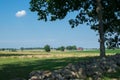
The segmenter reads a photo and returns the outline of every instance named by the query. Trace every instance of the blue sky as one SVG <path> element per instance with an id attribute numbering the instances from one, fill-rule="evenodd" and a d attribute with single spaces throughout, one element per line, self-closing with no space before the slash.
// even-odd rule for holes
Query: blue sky
<path id="1" fill-rule="evenodd" d="M 84 24 L 72 29 L 67 21 L 76 15 L 73 13 L 67 15 L 65 19 L 60 21 L 58 20 L 54 22 L 48 22 L 38 21 L 37 18 L 38 17 L 36 13 L 31 12 L 29 9 L 30 5 L 29 4 L 30 0 L 0 0 L 0 48 L 11 48 L 30 47 L 42 47 L 47 44 L 48 44 L 52 47 L 66 46 L 71 45 L 76 45 L 77 47 L 90 48 L 98 48 L 99 46 L 98 40 L 98 36 L 95 35 L 97 34 L 95 31 L 91 30 L 89 26 L 87 26 Z M 18 14 L 17 16 L 15 15 Z"/>

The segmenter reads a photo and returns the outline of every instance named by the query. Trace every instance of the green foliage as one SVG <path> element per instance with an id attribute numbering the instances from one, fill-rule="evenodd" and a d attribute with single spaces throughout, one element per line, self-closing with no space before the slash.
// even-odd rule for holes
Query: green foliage
<path id="1" fill-rule="evenodd" d="M 74 44 L 73 46 L 67 46 L 66 49 L 69 50 L 77 50 L 77 48 Z"/>
<path id="2" fill-rule="evenodd" d="M 6 51 L 17 52 L 17 49 L 13 48 L 1 48 L 0 51 Z"/>
<path id="3" fill-rule="evenodd" d="M 97 5 L 97 0 L 31 0 L 30 3 L 30 10 L 33 12 L 37 12 L 38 14 L 38 20 L 42 20 L 46 21 L 51 20 L 49 21 L 54 21 L 58 19 L 60 19 L 60 20 L 65 18 L 65 17 L 68 13 L 77 11 L 78 13 L 74 19 L 70 19 L 69 22 L 72 28 L 76 26 L 80 26 L 78 25 L 81 24 L 86 23 L 86 24 L 91 26 L 91 29 L 93 29 L 99 32 L 98 29 L 99 31 L 99 21 L 97 13 L 98 10 Z M 105 37 L 110 35 L 110 34 L 112 35 L 117 34 L 119 37 L 120 31 L 120 0 L 101 0 L 101 2 L 100 2 L 102 6 L 102 22 L 103 22 L 102 24 L 104 28 L 103 34 L 104 32 Z"/>
<path id="4" fill-rule="evenodd" d="M 120 40 L 119 35 L 115 34 L 117 35 L 111 36 L 108 38 L 106 38 L 106 44 L 108 49 L 112 49 L 119 48 L 120 42 Z"/>
<path id="5" fill-rule="evenodd" d="M 104 42 L 105 44 L 105 38 L 110 38 L 109 37 L 110 35 L 115 36 L 117 35 L 117 38 L 119 38 L 120 32 L 120 0 L 31 0 L 30 3 L 30 10 L 33 12 L 37 12 L 38 14 L 38 20 L 42 20 L 46 21 L 51 20 L 49 21 L 54 21 L 58 19 L 60 20 L 65 18 L 66 15 L 71 12 L 78 12 L 78 13 L 75 18 L 76 19 L 71 19 L 70 18 L 69 23 L 71 26 L 73 28 L 80 25 L 81 24 L 86 23 L 84 24 L 90 25 L 92 30 L 98 31 L 100 39 L 100 55 L 101 57 L 105 57 L 105 47 Z M 106 39 L 107 42 L 108 39 Z M 120 42 L 120 40 L 117 41 Z"/>
<path id="6" fill-rule="evenodd" d="M 72 19 L 69 21 L 71 26 L 74 27 L 79 25 L 80 24 L 87 23 L 85 24 L 91 25 L 92 29 L 98 30 L 99 26 L 98 28 L 98 19 L 97 15 L 98 17 L 96 10 L 97 10 L 96 7 L 97 7 L 96 2 L 98 0 L 31 0 L 30 5 L 30 10 L 33 12 L 37 12 L 39 17 L 39 20 L 43 20 L 47 21 L 48 19 L 52 21 L 59 19 L 64 19 L 64 18 L 67 14 L 67 13 L 71 12 L 78 11 L 78 13 L 75 18 L 76 19 Z M 119 32 L 120 30 L 120 0 L 101 0 L 101 3 L 103 7 L 102 11 L 103 15 L 102 17 L 103 17 L 102 19 L 104 27 L 104 32 Z"/>
<path id="7" fill-rule="evenodd" d="M 0 51 L 5 51 L 5 48 L 1 48 Z"/>
<path id="8" fill-rule="evenodd" d="M 16 49 L 12 49 L 9 51 L 16 52 L 18 51 Z"/>
<path id="9" fill-rule="evenodd" d="M 24 47 L 19 48 L 21 49 L 22 52 L 24 49 Z"/>
<path id="10" fill-rule="evenodd" d="M 59 47 L 55 50 L 65 51 L 63 50 L 65 50 L 65 47 L 63 46 Z"/>
<path id="11" fill-rule="evenodd" d="M 45 45 L 44 48 L 46 52 L 50 52 L 50 46 L 49 45 Z"/>

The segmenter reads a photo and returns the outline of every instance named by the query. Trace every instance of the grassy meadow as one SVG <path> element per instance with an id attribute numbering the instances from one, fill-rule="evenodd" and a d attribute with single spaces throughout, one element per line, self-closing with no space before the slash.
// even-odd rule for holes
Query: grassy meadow
<path id="1" fill-rule="evenodd" d="M 71 63 L 75 64 L 76 62 L 89 59 L 95 57 L 99 56 L 99 51 L 67 51 L 63 52 L 59 51 L 52 51 L 49 53 L 42 51 L 37 51 L 33 50 L 35 51 L 20 51 L 14 52 L 4 51 L 0 51 L 0 80 L 10 80 L 14 78 L 17 78 L 22 77 L 27 79 L 28 77 L 30 72 L 34 70 L 50 70 L 50 71 L 62 68 L 66 66 L 67 64 Z M 120 52 L 120 50 L 107 50 L 107 55 L 113 55 Z M 110 77 L 108 74 L 105 78 L 105 80 L 110 79 Z M 116 72 L 115 75 L 119 75 L 120 74 L 120 70 L 117 74 Z M 112 75 L 114 75 L 113 73 Z M 114 79 L 114 76 L 113 77 Z"/>

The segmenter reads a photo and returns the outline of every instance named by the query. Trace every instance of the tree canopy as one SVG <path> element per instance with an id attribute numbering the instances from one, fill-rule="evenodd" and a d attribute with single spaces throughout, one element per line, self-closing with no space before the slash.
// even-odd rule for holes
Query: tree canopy
<path id="1" fill-rule="evenodd" d="M 50 52 L 51 50 L 49 45 L 45 45 L 44 48 L 46 52 Z"/>
<path id="2" fill-rule="evenodd" d="M 91 26 L 91 30 L 92 29 L 99 32 L 97 33 L 100 33 L 100 21 L 99 16 L 98 18 L 99 12 L 98 13 L 99 9 L 101 14 L 101 25 L 103 27 L 102 36 L 106 37 L 105 38 L 105 40 L 107 40 L 112 36 L 118 36 L 119 39 L 120 29 L 120 0 L 31 0 L 30 3 L 30 10 L 33 12 L 37 12 L 38 16 L 38 20 L 50 21 L 54 21 L 58 19 L 60 20 L 65 18 L 66 15 L 71 12 L 77 11 L 78 13 L 74 19 L 70 19 L 69 22 L 72 28 L 73 28 L 80 25 L 78 24 L 82 24 L 84 23 Z M 99 7 L 99 3 L 98 5 L 99 2 L 101 7 Z M 104 44 L 104 41 L 103 42 Z"/>
<path id="3" fill-rule="evenodd" d="M 30 10 L 33 12 L 37 12 L 38 14 L 38 20 L 42 20 L 47 21 L 47 20 L 54 21 L 58 19 L 64 19 L 64 18 L 69 12 L 78 11 L 78 13 L 75 18 L 76 19 L 73 19 L 69 20 L 69 24 L 70 23 L 72 27 L 78 26 L 80 24 L 87 23 L 87 24 L 92 26 L 93 29 L 97 30 L 98 28 L 98 19 L 96 10 L 97 4 L 96 5 L 96 0 L 31 0 L 30 5 Z M 104 25 L 104 29 L 105 27 L 104 31 L 107 32 L 112 32 L 116 31 L 114 32 L 120 31 L 120 25 L 119 27 L 120 23 L 120 0 L 102 0 L 101 2 L 103 9 L 102 7 L 103 18 L 102 18 Z M 118 29 L 116 30 L 113 29 Z"/>

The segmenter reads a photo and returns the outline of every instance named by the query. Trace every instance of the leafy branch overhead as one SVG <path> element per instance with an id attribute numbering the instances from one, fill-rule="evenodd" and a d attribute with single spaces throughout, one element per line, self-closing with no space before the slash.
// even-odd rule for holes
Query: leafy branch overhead
<path id="1" fill-rule="evenodd" d="M 101 53 L 105 54 L 104 49 L 105 51 L 104 46 L 105 41 L 106 41 L 110 38 L 114 36 L 117 36 L 119 38 L 120 31 L 120 0 L 31 0 L 30 3 L 30 10 L 33 12 L 37 12 L 38 16 L 38 20 L 50 21 L 54 21 L 64 19 L 67 14 L 71 12 L 77 12 L 76 17 L 74 19 L 70 19 L 69 22 L 72 28 L 79 26 L 79 24 L 83 24 L 84 23 L 91 26 L 91 29 L 98 31 L 100 38 L 100 49 Z M 118 38 L 118 42 L 119 40 Z M 102 51 L 103 49 L 103 53 Z"/>
<path id="2" fill-rule="evenodd" d="M 90 27 L 95 30 L 98 30 L 99 26 L 98 28 L 98 20 L 96 10 L 97 3 L 96 5 L 96 0 L 31 0 L 30 4 L 31 6 L 30 5 L 30 10 L 34 12 L 37 12 L 38 16 L 38 20 L 42 20 L 46 21 L 51 20 L 49 21 L 54 21 L 58 19 L 64 19 L 67 14 L 71 12 L 78 11 L 78 13 L 75 18 L 76 19 L 73 19 L 69 20 L 69 22 L 71 26 L 72 27 L 79 26 L 77 25 L 85 23 L 92 26 Z M 103 7 L 102 10 L 103 15 L 102 19 L 104 27 L 104 32 L 119 32 L 120 30 L 120 0 L 102 0 L 101 3 Z"/>

